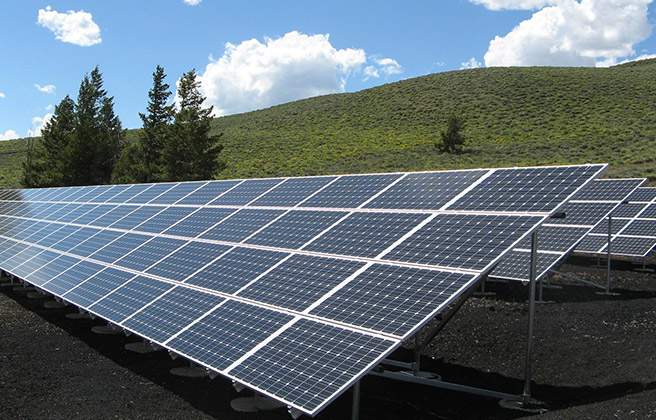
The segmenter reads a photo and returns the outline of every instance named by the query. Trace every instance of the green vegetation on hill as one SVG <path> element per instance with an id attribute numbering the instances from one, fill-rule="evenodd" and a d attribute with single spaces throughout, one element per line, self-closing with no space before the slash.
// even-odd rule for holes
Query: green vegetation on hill
<path id="1" fill-rule="evenodd" d="M 604 175 L 610 177 L 649 177 L 652 184 L 656 181 L 656 60 L 647 60 L 608 68 L 488 68 L 441 73 L 415 78 L 354 93 L 330 95 L 298 101 L 258 111 L 214 119 L 213 131 L 224 133 L 221 141 L 225 146 L 221 156 L 227 166 L 221 178 L 234 178 L 418 170 L 607 162 L 612 165 Z M 451 114 L 459 114 L 465 122 L 463 133 L 467 140 L 462 154 L 442 154 L 435 146 Z M 0 181 L 4 187 L 15 186 L 20 165 L 19 150 L 24 140 L 0 143 Z"/>

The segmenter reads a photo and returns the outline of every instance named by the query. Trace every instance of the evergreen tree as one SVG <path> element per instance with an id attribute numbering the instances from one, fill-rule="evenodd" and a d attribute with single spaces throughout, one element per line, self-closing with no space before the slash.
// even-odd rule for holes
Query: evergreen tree
<path id="1" fill-rule="evenodd" d="M 179 100 L 179 109 L 175 116 L 171 136 L 164 147 L 163 154 L 164 167 L 167 179 L 171 181 L 180 181 L 210 179 L 224 167 L 217 158 L 223 147 L 217 143 L 221 135 L 209 136 L 212 108 L 202 108 L 205 99 L 199 91 L 200 84 L 197 80 L 195 70 L 191 70 L 180 79 L 177 92 Z"/>
<path id="2" fill-rule="evenodd" d="M 68 160 L 71 181 L 66 185 L 81 185 L 104 184 L 110 182 L 114 166 L 119 156 L 125 134 L 121 126 L 121 122 L 114 112 L 113 107 L 113 97 L 107 97 L 107 93 L 103 88 L 102 76 L 97 66 L 90 74 L 85 76 L 80 86 L 76 107 L 76 123 L 73 137 L 68 149 Z"/>
<path id="3" fill-rule="evenodd" d="M 441 132 L 441 150 L 448 153 L 456 152 L 460 152 L 465 142 L 465 139 L 461 132 L 464 127 L 464 121 L 457 114 L 451 114 L 449 117 L 446 130 Z"/>
<path id="4" fill-rule="evenodd" d="M 70 185 L 68 150 L 75 133 L 76 119 L 74 101 L 67 95 L 55 108 L 52 118 L 47 122 L 42 130 L 40 140 L 30 140 L 28 147 L 26 159 L 23 163 L 23 176 L 21 182 L 24 187 L 44 187 Z"/>

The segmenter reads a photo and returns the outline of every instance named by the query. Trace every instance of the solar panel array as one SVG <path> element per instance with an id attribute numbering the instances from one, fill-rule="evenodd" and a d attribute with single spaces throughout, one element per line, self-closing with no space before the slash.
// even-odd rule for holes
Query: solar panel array
<path id="1" fill-rule="evenodd" d="M 553 218 L 542 224 L 538 231 L 538 245 L 536 267 L 536 278 L 539 279 L 567 256 L 587 234 L 595 229 L 603 231 L 604 227 L 607 223 L 605 218 L 615 209 L 635 190 L 647 180 L 644 179 L 596 179 L 577 193 L 558 211 L 565 213 L 566 218 Z M 530 238 L 526 238 L 507 255 L 491 273 L 489 277 L 507 280 L 517 280 L 526 282 L 530 280 L 531 247 Z"/>
<path id="2" fill-rule="evenodd" d="M 0 268 L 58 297 L 221 374 L 312 416 L 378 363 L 476 281 L 575 192 L 605 169 L 606 165 L 577 165 L 573 166 L 240 180 L 15 190 L 0 191 Z"/>
<path id="3" fill-rule="evenodd" d="M 656 187 L 643 187 L 638 189 L 627 198 L 627 202 L 620 205 L 612 214 L 611 254 L 616 255 L 634 257 L 646 257 L 656 246 Z M 607 218 L 605 223 L 601 224 L 589 233 L 586 237 L 576 248 L 577 252 L 600 254 L 607 253 L 608 241 L 608 225 Z"/>

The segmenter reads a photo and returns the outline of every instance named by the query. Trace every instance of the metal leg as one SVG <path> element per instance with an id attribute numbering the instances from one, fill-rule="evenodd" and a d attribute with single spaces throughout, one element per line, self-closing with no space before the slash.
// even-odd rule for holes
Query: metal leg
<path id="1" fill-rule="evenodd" d="M 532 352 L 534 329 L 535 307 L 535 287 L 536 279 L 537 249 L 538 241 L 537 230 L 533 232 L 531 240 L 531 257 L 530 272 L 529 276 L 530 280 L 529 285 L 529 306 L 528 329 L 526 356 L 524 390 L 522 394 L 524 404 L 529 404 L 531 400 L 531 374 Z"/>
<path id="2" fill-rule="evenodd" d="M 358 420 L 359 418 L 360 395 L 360 382 L 359 380 L 354 383 L 354 384 L 352 388 L 353 390 L 352 414 L 352 420 Z"/>

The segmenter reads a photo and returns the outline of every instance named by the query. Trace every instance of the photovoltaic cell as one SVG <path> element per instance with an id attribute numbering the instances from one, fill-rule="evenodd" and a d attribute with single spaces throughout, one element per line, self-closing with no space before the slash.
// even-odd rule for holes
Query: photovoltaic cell
<path id="1" fill-rule="evenodd" d="M 209 311 L 224 300 L 218 296 L 182 287 L 176 287 L 156 300 L 139 312 L 124 321 L 122 325 L 127 328 L 138 332 L 152 341 L 162 343 L 179 331 Z"/>
<path id="2" fill-rule="evenodd" d="M 229 217 L 222 220 L 219 224 L 202 234 L 200 238 L 219 241 L 240 242 L 248 237 L 285 212 L 281 210 L 266 210 L 242 209 L 233 214 Z"/>
<path id="3" fill-rule="evenodd" d="M 155 233 L 160 233 L 172 226 L 174 224 L 180 221 L 196 209 L 189 207 L 170 207 L 163 210 L 154 216 L 134 228 L 136 231 Z"/>
<path id="4" fill-rule="evenodd" d="M 356 208 L 402 176 L 401 174 L 383 174 L 379 175 L 364 175 L 342 176 L 315 195 L 304 201 L 298 206 L 302 207 L 317 207 L 340 208 Z"/>
<path id="5" fill-rule="evenodd" d="M 163 232 L 164 234 L 182 236 L 194 238 L 212 227 L 236 211 L 236 209 L 218 208 L 200 208 L 200 209 L 189 215 L 172 226 Z"/>
<path id="6" fill-rule="evenodd" d="M 395 345 L 394 341 L 384 339 L 300 318 L 296 323 L 234 368 L 228 373 L 239 381 L 272 393 L 284 401 L 311 413 L 317 410 L 334 396 L 351 380 L 364 372 L 364 367 L 369 367 L 381 353 L 385 353 Z M 285 372 L 282 380 L 280 372 Z"/>
<path id="7" fill-rule="evenodd" d="M 287 179 L 280 183 L 268 192 L 250 204 L 253 206 L 287 206 L 291 207 L 296 205 L 338 177 L 332 176 L 325 176 L 323 177 L 293 178 Z"/>
<path id="8" fill-rule="evenodd" d="M 430 216 L 425 214 L 377 213 L 354 213 L 314 241 L 303 248 L 303 250 L 371 258 L 375 257 Z"/>
<path id="9" fill-rule="evenodd" d="M 344 212 L 310 211 L 296 211 L 292 210 L 282 216 L 245 241 L 244 243 L 268 246 L 273 246 L 282 248 L 297 249 L 319 234 L 348 213 Z"/>
<path id="10" fill-rule="evenodd" d="M 234 205 L 238 206 L 245 205 L 254 200 L 284 180 L 282 179 L 248 179 L 223 194 L 208 204 L 211 205 Z"/>
<path id="11" fill-rule="evenodd" d="M 107 263 L 113 263 L 144 243 L 153 237 L 145 235 L 131 233 L 127 233 L 112 242 L 105 245 L 105 246 L 89 256 L 90 258 Z"/>
<path id="12" fill-rule="evenodd" d="M 541 218 L 537 216 L 502 216 L 454 214 L 441 214 L 429 222 L 409 238 L 389 252 L 383 259 L 446 267 L 482 270 L 500 255 L 502 249 L 506 249 L 518 241 L 529 228 L 540 222 Z"/>
<path id="13" fill-rule="evenodd" d="M 104 268 L 102 265 L 97 264 L 87 261 L 81 261 L 64 271 L 56 277 L 45 283 L 42 287 L 54 294 L 61 296 L 69 291 L 85 280 L 94 275 Z"/>
<path id="14" fill-rule="evenodd" d="M 413 327 L 431 314 L 457 291 L 474 278 L 474 274 L 450 273 L 439 271 L 375 264 L 372 268 L 362 273 L 312 311 L 311 314 L 360 327 L 371 329 L 399 336 L 406 337 Z"/>
<path id="15" fill-rule="evenodd" d="M 106 296 L 89 307 L 90 311 L 106 319 L 111 319 L 117 323 L 121 322 L 130 315 L 156 299 L 165 292 L 174 287 L 173 285 L 142 276 L 138 276 L 133 279 L 128 281 L 118 288 Z"/>
<path id="16" fill-rule="evenodd" d="M 136 275 L 109 267 L 98 273 L 63 295 L 63 298 L 83 308 L 87 308 L 130 280 Z"/>
<path id="17" fill-rule="evenodd" d="M 197 182 L 188 182 L 180 183 L 175 186 L 149 202 L 151 204 L 173 204 L 178 201 L 182 199 L 196 190 L 207 183 L 206 181 L 201 181 Z"/>
<path id="18" fill-rule="evenodd" d="M 219 256 L 231 248 L 228 246 L 209 243 L 197 242 L 190 242 L 164 259 L 145 271 L 148 273 L 178 281 L 182 281 L 195 272 L 199 270 Z"/>
<path id="19" fill-rule="evenodd" d="M 408 174 L 379 196 L 363 207 L 365 208 L 386 209 L 427 209 L 438 210 L 488 172 L 487 170 L 472 170 L 470 171 L 462 171 Z"/>
<path id="20" fill-rule="evenodd" d="M 230 189 L 241 182 L 234 180 L 232 181 L 212 181 L 203 186 L 179 201 L 175 204 L 192 205 L 205 205 Z"/>
<path id="21" fill-rule="evenodd" d="M 225 293 L 233 293 L 259 276 L 279 262 L 289 254 L 273 251 L 236 247 L 186 280 L 186 283 Z"/>
<path id="22" fill-rule="evenodd" d="M 244 355 L 259 343 L 291 320 L 293 316 L 260 307 L 233 301 L 228 301 L 203 317 L 166 343 L 168 347 L 181 354 L 187 355 L 194 360 L 213 367 L 220 372 Z"/>
<path id="23" fill-rule="evenodd" d="M 130 269 L 140 271 L 144 271 L 149 267 L 160 261 L 166 256 L 174 252 L 187 242 L 183 240 L 163 237 L 154 237 L 137 248 L 129 251 L 121 258 L 114 263 L 117 265 Z"/>
<path id="24" fill-rule="evenodd" d="M 303 255 L 294 255 L 247 287 L 236 295 L 280 307 L 298 311 L 302 311 L 356 271 L 364 266 L 364 262 L 337 260 L 337 259 Z"/>
<path id="25" fill-rule="evenodd" d="M 173 183 L 160 183 L 158 184 L 153 184 L 148 188 L 136 195 L 132 198 L 126 201 L 127 203 L 134 204 L 144 204 L 149 202 L 172 188 L 177 184 Z"/>

